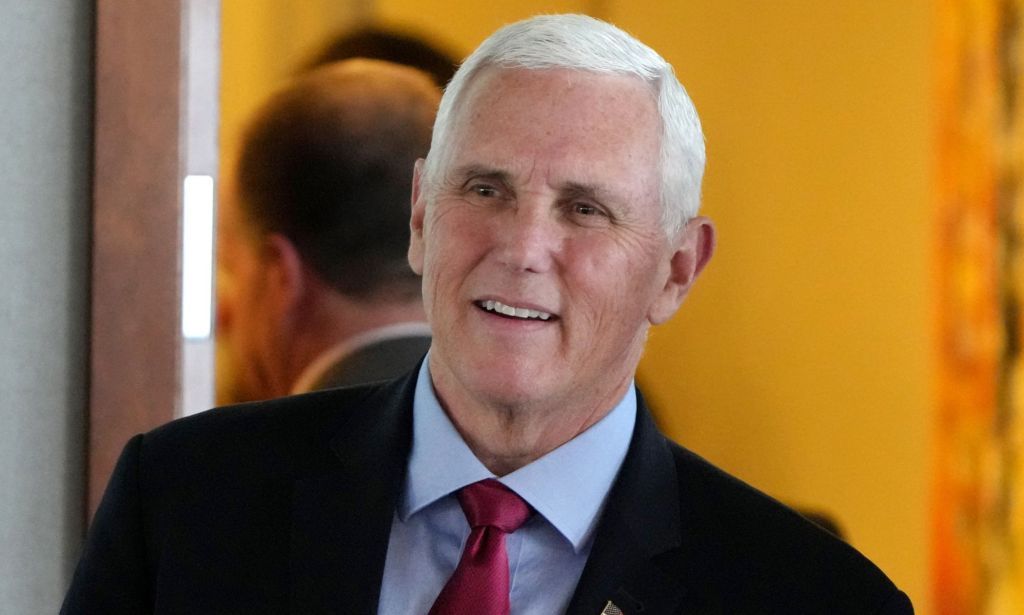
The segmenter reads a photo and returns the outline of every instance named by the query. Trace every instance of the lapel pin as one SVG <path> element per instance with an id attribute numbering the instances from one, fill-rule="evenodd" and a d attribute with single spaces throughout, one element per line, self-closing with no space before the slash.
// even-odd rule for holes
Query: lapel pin
<path id="1" fill-rule="evenodd" d="M 623 615 L 623 611 L 616 605 L 612 601 L 608 601 L 602 611 L 600 615 Z"/>

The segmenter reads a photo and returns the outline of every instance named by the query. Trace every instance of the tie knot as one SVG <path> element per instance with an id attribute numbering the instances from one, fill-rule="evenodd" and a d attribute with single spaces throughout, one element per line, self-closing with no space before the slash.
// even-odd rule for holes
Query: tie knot
<path id="1" fill-rule="evenodd" d="M 533 512 L 530 506 L 518 495 L 496 480 L 488 479 L 468 485 L 459 491 L 458 498 L 467 520 L 472 528 L 484 526 L 494 527 L 506 533 L 514 532 L 527 521 Z"/>

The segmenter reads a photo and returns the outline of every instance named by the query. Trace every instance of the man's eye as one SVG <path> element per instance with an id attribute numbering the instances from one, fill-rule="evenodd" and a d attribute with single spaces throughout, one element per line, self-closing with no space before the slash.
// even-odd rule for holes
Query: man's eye
<path id="1" fill-rule="evenodd" d="M 487 185 L 475 185 L 471 187 L 471 192 L 479 196 L 487 198 L 492 198 L 498 196 L 498 191 L 494 187 Z"/>
<path id="2" fill-rule="evenodd" d="M 575 213 L 585 216 L 589 216 L 602 215 L 602 211 L 595 206 L 584 203 L 578 203 L 573 205 L 573 209 Z"/>

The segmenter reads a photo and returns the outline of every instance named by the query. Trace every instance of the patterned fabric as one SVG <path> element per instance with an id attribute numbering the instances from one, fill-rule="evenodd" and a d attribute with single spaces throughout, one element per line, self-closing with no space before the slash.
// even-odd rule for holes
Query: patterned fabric
<path id="1" fill-rule="evenodd" d="M 933 599 L 936 615 L 1017 615 L 1024 612 L 1024 156 L 1024 81 L 1021 77 L 1024 0 L 942 0 L 938 5 L 938 173 L 936 315 L 938 341 L 936 447 L 932 525 Z"/>
<path id="2" fill-rule="evenodd" d="M 430 611 L 430 615 L 455 615 L 469 613 L 481 615 L 508 615 L 510 611 L 509 590 L 509 567 L 505 544 L 505 535 L 514 532 L 526 522 L 532 514 L 531 508 L 516 494 L 494 479 L 487 479 L 465 487 L 457 495 L 471 529 L 458 566 L 438 597 Z"/>

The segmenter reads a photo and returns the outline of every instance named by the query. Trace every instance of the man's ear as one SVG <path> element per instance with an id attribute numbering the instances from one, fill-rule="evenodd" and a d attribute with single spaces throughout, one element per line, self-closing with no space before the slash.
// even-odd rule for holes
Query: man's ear
<path id="1" fill-rule="evenodd" d="M 688 222 L 678 235 L 675 249 L 670 258 L 668 277 L 660 293 L 651 306 L 648 316 L 649 322 L 653 325 L 660 324 L 670 319 L 679 308 L 698 276 L 710 259 L 714 250 L 716 238 L 714 224 L 707 218 L 699 216 Z"/>
<path id="2" fill-rule="evenodd" d="M 425 162 L 422 158 L 417 160 L 414 166 L 414 173 L 412 185 L 410 228 L 410 244 L 408 252 L 408 260 L 411 268 L 417 275 L 422 275 L 423 271 L 424 247 L 424 238 L 423 234 L 425 213 L 427 201 L 424 174 L 424 166 Z"/>
<path id="3" fill-rule="evenodd" d="M 301 301 L 307 287 L 306 272 L 301 255 L 292 241 L 280 233 L 271 233 L 266 238 L 264 246 L 265 290 L 270 295 L 268 299 L 278 317 L 287 317 Z"/>

